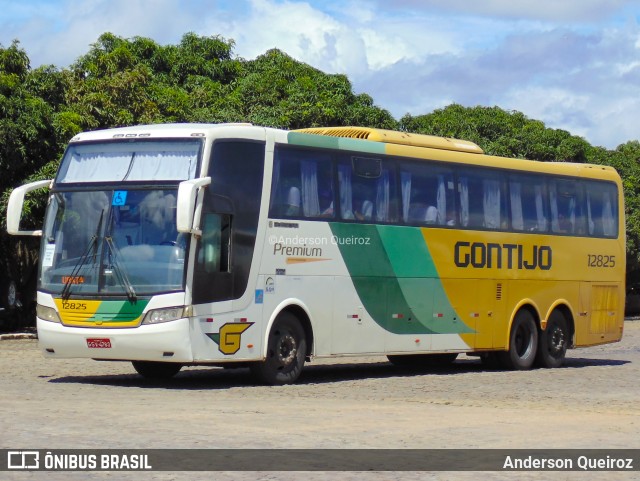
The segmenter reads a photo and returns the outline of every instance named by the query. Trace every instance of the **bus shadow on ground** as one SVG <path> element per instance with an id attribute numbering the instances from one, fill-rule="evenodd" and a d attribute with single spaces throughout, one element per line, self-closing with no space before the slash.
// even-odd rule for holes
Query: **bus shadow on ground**
<path id="1" fill-rule="evenodd" d="M 256 382 L 247 368 L 222 369 L 224 368 L 204 366 L 185 368 L 173 378 L 166 380 L 158 380 L 146 379 L 135 373 L 91 376 L 68 376 L 49 379 L 50 383 L 71 383 L 122 387 L 182 390 L 203 390 L 258 387 L 263 387 Z M 395 366 L 388 362 L 351 363 L 324 365 L 307 365 L 296 384 L 304 385 L 347 382 L 362 380 L 409 377 L 434 376 L 454 376 L 477 372 L 489 372 L 499 374 L 515 374 L 515 371 L 491 368 L 474 359 L 462 359 L 448 365 L 415 368 Z M 632 361 L 625 360 L 582 358 L 568 358 L 563 366 L 557 370 L 597 367 L 612 367 L 625 365 Z"/>
<path id="2" fill-rule="evenodd" d="M 633 362 L 629 360 L 598 359 L 590 358 L 568 358 L 565 362 L 561 369 L 566 368 L 582 368 L 586 367 L 607 366 L 619 366 L 627 364 Z"/>

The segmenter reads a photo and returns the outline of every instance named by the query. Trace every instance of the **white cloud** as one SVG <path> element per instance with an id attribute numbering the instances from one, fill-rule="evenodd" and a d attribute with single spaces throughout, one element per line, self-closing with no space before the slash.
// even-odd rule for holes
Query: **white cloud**
<path id="1" fill-rule="evenodd" d="M 272 48 L 279 48 L 295 58 L 306 62 L 320 69 L 334 71 L 348 71 L 343 59 L 357 60 L 359 56 L 354 59 L 350 57 L 346 46 L 354 42 L 355 38 L 349 38 L 349 34 L 338 21 L 304 2 L 278 2 L 267 0 L 250 0 L 251 8 L 247 15 L 241 18 L 237 18 L 222 27 L 224 36 L 233 38 L 236 42 L 236 53 L 244 58 L 253 58 Z"/>
<path id="2" fill-rule="evenodd" d="M 473 16 L 480 15 L 494 18 L 499 17 L 511 19 L 519 19 L 568 22 L 570 23 L 599 21 L 618 12 L 623 6 L 634 6 L 636 0 L 483 0 L 479 1 L 459 0 L 394 0 L 394 2 L 388 2 L 384 0 L 376 0 L 381 8 L 396 9 L 411 9 L 419 11 L 429 10 L 453 13 L 460 15 Z"/>
<path id="3" fill-rule="evenodd" d="M 576 135 L 583 136 L 590 142 L 612 148 L 619 144 L 638 137 L 636 118 L 639 104 L 637 88 L 640 83 L 639 49 L 635 45 L 640 29 L 636 23 L 629 23 L 619 28 L 608 28 L 593 32 L 574 31 L 565 27 L 542 31 L 536 28 L 505 36 L 502 41 L 486 49 L 466 49 L 454 54 L 430 55 L 417 59 L 406 59 L 354 80 L 355 88 L 369 92 L 378 104 L 388 108 L 397 119 L 407 112 L 416 115 L 425 114 L 454 102 L 468 106 L 483 105 L 496 105 L 508 110 L 519 110 L 531 118 L 541 120 L 549 127 L 565 129 Z"/>
<path id="4" fill-rule="evenodd" d="M 235 39 L 238 54 L 247 58 L 253 58 L 271 47 L 279 48 L 295 58 L 328 72 L 346 73 L 352 76 L 364 75 L 368 71 L 381 69 L 403 59 L 419 59 L 428 54 L 454 52 L 460 49 L 456 37 L 449 28 L 437 24 L 424 29 L 426 19 L 403 15 L 387 17 L 382 21 L 378 13 L 363 6 L 363 15 L 357 16 L 355 2 L 347 3 L 346 10 L 341 10 L 339 15 L 332 15 L 307 2 L 267 0 L 251 0 L 252 9 L 246 18 L 236 19 L 229 25 L 226 35 Z M 330 4 L 327 12 L 332 12 Z"/>
<path id="5" fill-rule="evenodd" d="M 590 99 L 588 95 L 576 93 L 569 89 L 549 87 L 526 86 L 512 89 L 501 98 L 501 106 L 507 110 L 517 110 L 525 113 L 529 118 L 538 119 L 544 119 L 546 126 L 552 128 L 560 128 L 570 131 L 573 135 L 587 136 L 593 126 L 593 122 L 589 117 Z"/>
<path id="6" fill-rule="evenodd" d="M 601 102 L 592 106 L 594 109 L 589 111 L 594 117 L 593 127 L 589 132 L 588 137 L 594 144 L 606 146 L 612 148 L 631 140 L 640 140 L 640 135 L 638 131 L 638 112 L 640 112 L 640 101 L 635 95 L 612 102 Z"/>
<path id="7" fill-rule="evenodd" d="M 31 15 L 15 22 L 0 22 L 1 39 L 3 43 L 8 35 L 20 39 L 22 47 L 26 49 L 34 65 L 50 63 L 63 67 L 69 65 L 79 56 L 87 52 L 91 44 L 104 32 L 110 32 L 123 37 L 144 36 L 153 38 L 162 43 L 175 42 L 186 32 L 194 29 L 200 22 L 198 12 L 182 9 L 180 0 L 156 0 L 152 2 L 129 0 L 87 0 L 80 2 L 69 0 L 61 0 L 54 11 L 51 7 L 40 10 L 37 3 L 33 5 Z"/>

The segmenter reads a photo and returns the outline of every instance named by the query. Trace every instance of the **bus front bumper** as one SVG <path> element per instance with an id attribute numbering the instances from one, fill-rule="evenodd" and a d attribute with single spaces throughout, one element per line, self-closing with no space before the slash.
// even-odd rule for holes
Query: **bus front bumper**
<path id="1" fill-rule="evenodd" d="M 42 320 L 38 318 L 37 323 L 39 346 L 45 357 L 50 358 L 84 358 L 114 360 L 162 361 L 166 362 L 187 363 L 193 362 L 193 357 L 189 333 L 189 319 L 181 319 L 169 322 L 132 328 L 87 328 L 67 327 L 61 324 Z"/>

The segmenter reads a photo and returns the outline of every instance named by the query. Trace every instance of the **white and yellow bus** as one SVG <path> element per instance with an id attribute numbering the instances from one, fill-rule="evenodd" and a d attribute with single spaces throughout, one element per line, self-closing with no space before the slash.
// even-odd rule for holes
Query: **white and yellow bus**
<path id="1" fill-rule="evenodd" d="M 55 179 L 15 188 L 8 207 L 8 232 L 42 236 L 37 315 L 39 346 L 46 357 L 129 360 L 143 377 L 170 377 L 186 365 L 249 365 L 261 381 L 277 385 L 296 381 L 307 359 L 333 356 L 385 355 L 396 365 L 421 365 L 454 360 L 459 353 L 478 354 L 486 361 L 514 369 L 561 366 L 568 348 L 619 341 L 623 330 L 625 255 L 622 181 L 612 167 L 567 163 L 546 163 L 486 156 L 477 145 L 464 141 L 360 127 L 326 128 L 286 131 L 243 124 L 179 124 L 128 127 L 79 134 L 70 141 Z M 20 220 L 25 193 L 46 187 L 50 191 L 43 231 L 20 231 Z"/>

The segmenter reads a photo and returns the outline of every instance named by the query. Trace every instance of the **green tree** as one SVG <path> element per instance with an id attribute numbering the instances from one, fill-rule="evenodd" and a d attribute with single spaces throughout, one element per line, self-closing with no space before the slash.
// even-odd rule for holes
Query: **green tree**
<path id="1" fill-rule="evenodd" d="M 76 114 L 85 129 L 92 129 L 144 123 L 171 122 L 251 122 L 259 125 L 287 128 L 327 125 L 357 124 L 396 129 L 397 123 L 388 112 L 375 106 L 371 97 L 365 94 L 356 95 L 345 75 L 328 75 L 277 50 L 271 50 L 251 62 L 233 56 L 233 42 L 219 37 L 201 37 L 191 33 L 185 34 L 178 45 L 161 46 L 150 39 L 139 37 L 128 40 L 105 32 L 89 50 L 70 67 L 67 94 L 68 111 Z"/>
<path id="2" fill-rule="evenodd" d="M 53 98 L 43 98 L 37 94 L 53 94 L 54 88 L 47 89 L 40 79 L 53 77 L 40 69 L 35 73 L 31 71 L 28 57 L 15 40 L 9 48 L 0 47 L 0 191 L 19 184 L 21 180 L 47 162 L 57 151 L 56 133 L 53 124 L 54 113 Z"/>
<path id="3" fill-rule="evenodd" d="M 544 161 L 559 161 L 582 162 L 586 161 L 586 155 L 591 146 L 583 139 L 563 130 L 546 128 L 543 122 L 527 118 L 523 113 L 515 111 L 510 112 L 497 107 L 464 107 L 457 104 L 453 104 L 428 114 L 417 116 L 405 115 L 400 121 L 400 128 L 408 132 L 421 133 L 469 140 L 479 145 L 487 154 Z"/>
<path id="4" fill-rule="evenodd" d="M 397 128 L 397 123 L 388 111 L 376 107 L 371 97 L 365 94 L 356 95 L 347 77 L 343 75 L 328 75 L 306 64 L 297 61 L 277 49 L 273 49 L 260 56 L 253 61 L 245 62 L 245 68 L 243 73 L 234 85 L 233 90 L 225 101 L 224 110 L 237 116 L 237 120 L 245 120 L 256 124 L 291 129 L 316 126 L 366 125 L 383 128 Z"/>
<path id="5" fill-rule="evenodd" d="M 222 87 L 234 80 L 240 68 L 240 61 L 232 58 L 233 42 L 226 41 L 220 37 L 200 37 L 192 33 L 184 35 L 179 45 L 161 46 L 149 38 L 136 37 L 130 40 L 105 32 L 92 47 L 89 52 L 78 59 L 70 68 L 70 83 L 67 96 L 71 111 L 79 115 L 86 129 L 104 128 L 145 123 L 203 121 L 202 109 L 214 104 L 226 93 Z"/>
<path id="6" fill-rule="evenodd" d="M 17 284 L 19 292 L 23 292 L 22 301 L 28 312 L 33 304 L 35 293 L 35 268 L 37 257 L 37 238 L 13 238 L 6 233 L 6 198 L 10 189 L 24 182 L 24 179 L 54 158 L 59 154 L 59 144 L 54 123 L 57 107 L 63 100 L 64 83 L 54 67 L 42 67 L 32 72 L 28 56 L 15 40 L 8 49 L 0 46 L 0 192 L 5 192 L 0 208 L 1 225 L 0 238 L 0 269 L 4 274 L 0 289 L 0 293 L 4 296 L 6 287 L 11 280 Z M 41 217 L 43 204 L 41 199 L 37 215 Z"/>
<path id="7" fill-rule="evenodd" d="M 610 151 L 600 148 L 595 148 L 591 150 L 589 161 L 596 164 L 613 166 L 618 171 L 622 178 L 625 200 L 625 210 L 627 241 L 627 279 L 628 285 L 640 286 L 640 141 L 630 141 L 618 146 L 615 151 Z"/>

